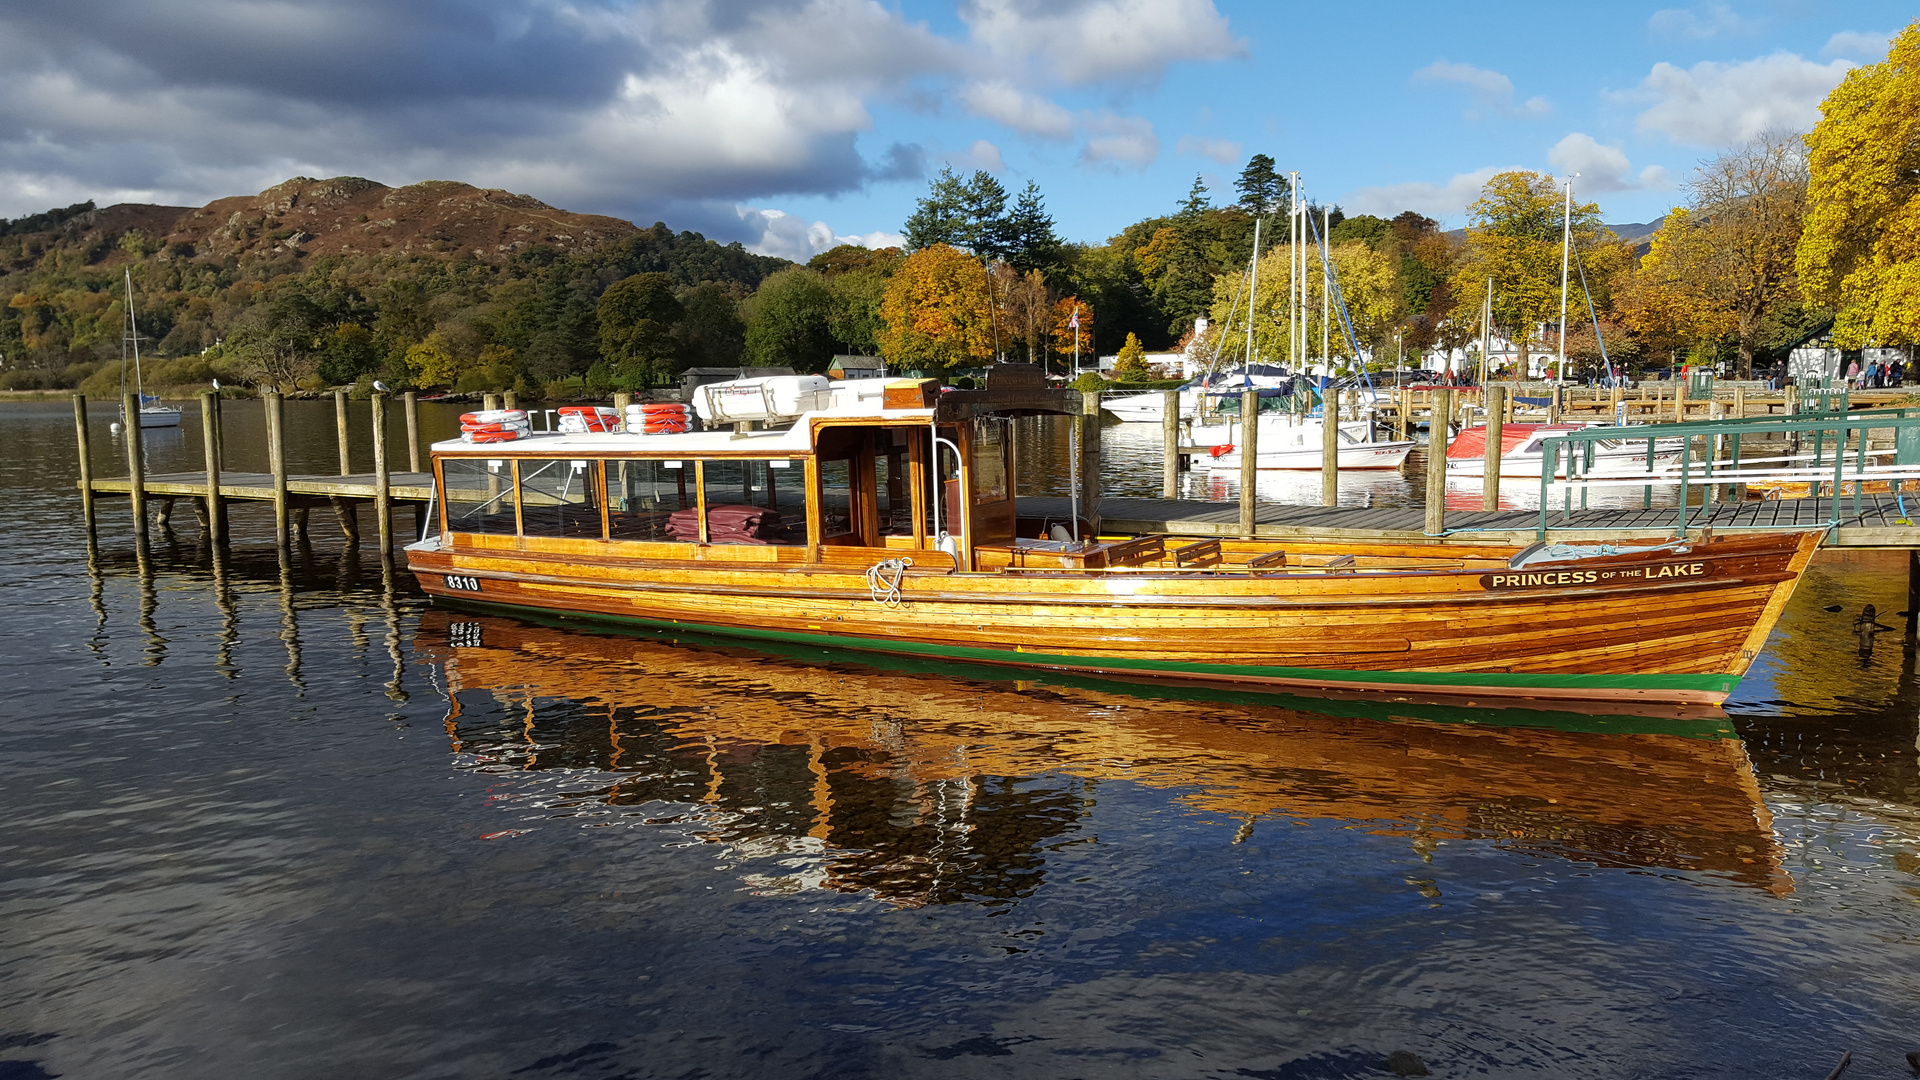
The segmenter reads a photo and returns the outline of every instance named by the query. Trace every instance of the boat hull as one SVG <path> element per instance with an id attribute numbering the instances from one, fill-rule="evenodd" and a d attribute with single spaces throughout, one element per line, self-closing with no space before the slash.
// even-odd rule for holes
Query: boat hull
<path id="1" fill-rule="evenodd" d="M 1357 573 L 1008 572 L 952 575 L 914 570 L 904 577 L 899 604 L 877 601 L 865 569 L 896 550 L 836 551 L 843 564 L 781 563 L 779 549 L 757 549 L 758 565 L 738 559 L 599 559 L 502 549 L 443 547 L 437 539 L 408 547 L 409 564 L 427 592 L 445 600 L 661 629 L 697 630 L 742 638 L 1115 676 L 1178 679 L 1306 691 L 1351 691 L 1512 699 L 1717 703 L 1727 696 L 1760 648 L 1819 539 L 1812 533 L 1731 538 L 1681 551 L 1638 552 L 1508 572 L 1504 559 L 1485 559 L 1445 571 L 1370 569 Z"/>
<path id="2" fill-rule="evenodd" d="M 1337 468 L 1343 471 L 1372 469 L 1385 470 L 1399 469 L 1416 444 L 1411 441 L 1364 444 L 1343 444 L 1337 448 Z M 1316 448 L 1258 452 L 1256 467 L 1262 470 L 1285 470 L 1318 471 L 1323 468 L 1323 451 Z M 1242 455 L 1236 450 L 1208 460 L 1211 468 L 1222 470 L 1237 470 L 1242 464 Z"/>

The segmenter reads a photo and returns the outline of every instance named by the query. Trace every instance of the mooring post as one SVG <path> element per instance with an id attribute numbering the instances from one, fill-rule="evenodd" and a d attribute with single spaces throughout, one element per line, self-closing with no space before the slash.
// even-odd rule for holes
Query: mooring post
<path id="1" fill-rule="evenodd" d="M 1321 506 L 1334 506 L 1338 505 L 1338 473 L 1339 411 L 1338 396 L 1327 388 L 1322 394 L 1323 429 L 1321 463 Z"/>
<path id="2" fill-rule="evenodd" d="M 146 508 L 145 476 L 138 395 L 126 392 L 122 397 L 123 421 L 125 425 L 130 487 L 130 501 L 136 542 L 144 547 L 148 533 L 148 522 Z"/>
<path id="3" fill-rule="evenodd" d="M 1908 570 L 1909 574 L 1907 604 L 1907 617 L 1905 627 L 1906 636 L 1910 641 L 1920 637 L 1920 548 L 1909 548 Z"/>
<path id="4" fill-rule="evenodd" d="M 1556 384 L 1550 388 L 1547 420 L 1549 424 L 1559 423 L 1562 407 L 1562 396 L 1563 390 L 1560 385 Z"/>
<path id="5" fill-rule="evenodd" d="M 1445 457 L 1449 436 L 1447 419 L 1451 414 L 1449 389 L 1434 390 L 1435 397 L 1434 422 L 1430 425 L 1427 449 L 1424 530 L 1427 535 L 1439 535 L 1444 531 Z"/>
<path id="6" fill-rule="evenodd" d="M 1239 446 L 1241 457 L 1239 504 L 1239 524 L 1241 538 L 1250 540 L 1256 537 L 1255 503 L 1257 483 L 1258 453 L 1258 392 L 1250 389 L 1241 394 Z"/>
<path id="7" fill-rule="evenodd" d="M 632 394 L 628 392 L 616 392 L 613 396 L 613 407 L 616 414 L 615 430 L 625 431 L 625 420 L 628 409 L 632 402 Z"/>
<path id="8" fill-rule="evenodd" d="M 1501 416 L 1506 391 L 1499 387 L 1487 387 L 1484 391 L 1486 398 L 1486 413 L 1485 444 L 1483 462 L 1483 511 L 1498 511 L 1503 424 Z"/>
<path id="9" fill-rule="evenodd" d="M 284 551 L 289 542 L 290 516 L 285 459 L 283 398 L 277 390 L 268 390 L 263 395 L 263 405 L 265 413 L 268 437 L 269 467 L 273 484 L 273 498 L 276 534 L 276 546 Z"/>
<path id="10" fill-rule="evenodd" d="M 346 476 L 351 474 L 349 418 L 347 404 L 347 393 L 343 390 L 336 390 L 333 394 L 335 409 L 339 475 Z"/>
<path id="11" fill-rule="evenodd" d="M 1682 421 L 1686 420 L 1687 394 L 1686 379 L 1682 378 L 1676 381 L 1675 392 L 1675 421 Z"/>
<path id="12" fill-rule="evenodd" d="M 487 411 L 494 411 L 500 409 L 500 395 L 489 393 L 483 395 L 483 409 Z"/>
<path id="13" fill-rule="evenodd" d="M 201 393 L 203 448 L 206 476 L 205 514 L 207 535 L 210 542 L 216 546 L 223 544 L 226 540 L 220 491 L 221 469 L 219 456 L 217 392 L 209 390 Z"/>
<path id="14" fill-rule="evenodd" d="M 76 394 L 72 396 L 76 429 L 80 487 L 85 528 L 91 537 L 95 530 L 95 516 L 94 495 L 90 448 L 90 434 L 85 395 Z"/>
<path id="15" fill-rule="evenodd" d="M 1734 391 L 1733 408 L 1733 419 L 1746 419 L 1746 391 L 1744 387 L 1736 387 Z"/>
<path id="16" fill-rule="evenodd" d="M 409 459 L 409 471 L 413 473 L 421 472 L 419 449 L 419 436 L 416 393 L 412 391 L 403 393 L 404 419 L 406 429 Z"/>
<path id="17" fill-rule="evenodd" d="M 1081 424 L 1080 454 L 1081 512 L 1097 536 L 1102 527 L 1102 516 L 1100 510 L 1101 476 L 1100 396 L 1096 393 L 1082 394 L 1083 415 L 1076 420 Z"/>
<path id="18" fill-rule="evenodd" d="M 1180 419 L 1179 390 L 1167 390 L 1162 393 L 1163 403 L 1162 435 L 1163 439 L 1163 498 L 1172 499 L 1177 498 L 1179 465 Z"/>
<path id="19" fill-rule="evenodd" d="M 383 437 L 385 416 L 385 395 L 376 391 L 371 398 L 372 419 L 376 435 L 374 443 L 375 510 L 382 552 L 390 552 L 392 543 L 392 512 L 389 469 L 386 451 L 386 441 Z"/>

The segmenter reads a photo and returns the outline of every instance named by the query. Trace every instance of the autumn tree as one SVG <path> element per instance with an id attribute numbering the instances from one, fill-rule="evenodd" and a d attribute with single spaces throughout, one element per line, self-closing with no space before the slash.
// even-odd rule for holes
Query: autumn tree
<path id="1" fill-rule="evenodd" d="M 1649 249 L 1632 271 L 1621 274 L 1615 300 L 1624 321 L 1650 352 L 1676 362 L 1682 351 L 1700 342 L 1720 338 L 1735 329 L 1735 317 L 1724 293 L 1711 288 L 1705 269 L 1711 260 L 1705 232 L 1687 207 L 1675 207 L 1649 242 Z"/>
<path id="2" fill-rule="evenodd" d="M 1528 369 L 1530 347 L 1540 325 L 1559 319 L 1561 299 L 1562 241 L 1566 210 L 1563 193 L 1552 176 L 1522 170 L 1497 174 L 1484 184 L 1480 198 L 1471 205 L 1465 245 L 1451 281 L 1456 310 L 1478 311 L 1484 299 L 1488 280 L 1492 279 L 1494 319 L 1503 336 L 1519 345 L 1519 365 L 1523 374 Z M 1602 230 L 1597 203 L 1573 203 L 1570 232 L 1575 248 L 1589 248 L 1599 241 Z"/>
<path id="3" fill-rule="evenodd" d="M 666 273 L 643 273 L 629 276 L 608 287 L 601 295 L 596 306 L 601 358 L 626 380 L 649 384 L 659 381 L 671 371 L 677 347 L 674 330 L 687 314 L 676 294 L 674 278 Z"/>
<path id="4" fill-rule="evenodd" d="M 1151 374 L 1145 360 L 1145 351 L 1136 334 L 1129 332 L 1116 357 L 1114 372 L 1115 379 L 1120 381 L 1137 382 L 1147 380 Z"/>
<path id="5" fill-rule="evenodd" d="M 1291 333 L 1289 274 L 1293 246 L 1284 244 L 1272 248 L 1259 262 L 1255 296 L 1245 296 L 1245 279 L 1224 274 L 1215 280 L 1210 322 L 1215 333 L 1227 335 L 1219 342 L 1222 352 L 1232 356 L 1245 349 L 1247 319 L 1252 318 L 1255 361 L 1277 362 L 1290 355 Z M 1394 260 L 1358 241 L 1334 246 L 1328 253 L 1338 290 L 1363 350 L 1376 349 L 1381 341 L 1391 339 L 1399 309 L 1399 287 Z M 1326 292 L 1318 245 L 1307 248 L 1308 268 L 1304 308 L 1306 356 L 1319 357 L 1323 341 L 1330 345 L 1334 358 L 1352 361 L 1356 356 L 1346 338 L 1337 306 L 1322 303 Z M 1330 308 L 1331 325 L 1323 317 L 1323 307 Z"/>
<path id="6" fill-rule="evenodd" d="M 1047 349 L 1055 297 L 1042 272 L 1036 269 L 1021 274 L 1010 264 L 1002 263 L 994 267 L 992 279 L 995 300 L 999 305 L 1001 325 L 1008 338 L 1026 346 L 1028 363 L 1037 363 Z"/>
<path id="7" fill-rule="evenodd" d="M 1795 264 L 1807 300 L 1836 310 L 1834 338 L 1843 347 L 1920 342 L 1920 20 L 1894 38 L 1885 61 L 1852 70 L 1822 103 L 1822 118 L 1805 140 L 1809 151 L 1808 213 Z"/>
<path id="8" fill-rule="evenodd" d="M 900 367 L 947 368 L 985 363 L 992 357 L 994 332 L 986 270 L 978 260 L 949 244 L 937 243 L 916 251 L 905 259 L 888 284 L 880 311 L 887 325 L 878 342 L 888 361 Z"/>
<path id="9" fill-rule="evenodd" d="M 1056 302 L 1053 311 L 1052 340 L 1055 351 L 1070 365 L 1078 354 L 1083 365 L 1089 355 L 1098 356 L 1092 349 L 1094 312 L 1087 304 L 1075 297 L 1065 297 Z"/>

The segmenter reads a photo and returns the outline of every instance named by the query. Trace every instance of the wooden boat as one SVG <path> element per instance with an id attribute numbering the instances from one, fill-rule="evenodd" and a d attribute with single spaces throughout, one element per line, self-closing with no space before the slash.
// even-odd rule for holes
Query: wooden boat
<path id="1" fill-rule="evenodd" d="M 440 532 L 406 548 L 410 566 L 429 594 L 468 603 L 641 625 L 931 657 L 1086 672 L 1306 689 L 1511 698 L 1720 702 L 1755 658 L 1819 540 L 1817 531 L 1614 548 L 1177 541 L 1158 536 L 1044 540 L 1054 523 L 1019 515 L 1011 417 L 1041 413 L 1080 414 L 1077 392 L 1041 389 L 1038 378 L 997 368 L 986 389 L 887 399 L 808 413 L 786 430 L 659 435 L 597 434 L 539 436 L 490 446 L 447 442 L 432 447 Z"/>
<path id="2" fill-rule="evenodd" d="M 1553 436 L 1588 429 L 1588 424 L 1503 424 L 1501 436 L 1501 477 L 1541 477 L 1545 442 Z M 1646 438 L 1634 438 L 1629 429 L 1622 429 L 1621 438 L 1595 443 L 1593 466 L 1581 470 L 1581 476 L 1591 477 L 1636 475 L 1649 471 Z M 1475 427 L 1461 431 L 1448 446 L 1445 466 L 1449 473 L 1478 476 L 1484 473 L 1487 428 Z M 1655 470 L 1677 463 L 1682 455 L 1678 439 L 1657 439 L 1654 449 Z M 1560 473 L 1565 475 L 1565 461 L 1560 462 Z"/>

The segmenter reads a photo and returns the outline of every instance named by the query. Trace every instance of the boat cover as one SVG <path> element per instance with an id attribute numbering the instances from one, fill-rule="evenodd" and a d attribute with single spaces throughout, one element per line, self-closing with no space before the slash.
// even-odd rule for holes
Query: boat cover
<path id="1" fill-rule="evenodd" d="M 1536 433 L 1544 431 L 1578 431 L 1586 429 L 1578 425 L 1506 424 L 1502 428 L 1501 453 L 1503 457 L 1514 452 Z M 1485 451 L 1486 427 L 1474 427 L 1462 431 L 1448 447 L 1447 457 L 1451 459 L 1481 459 Z"/>

